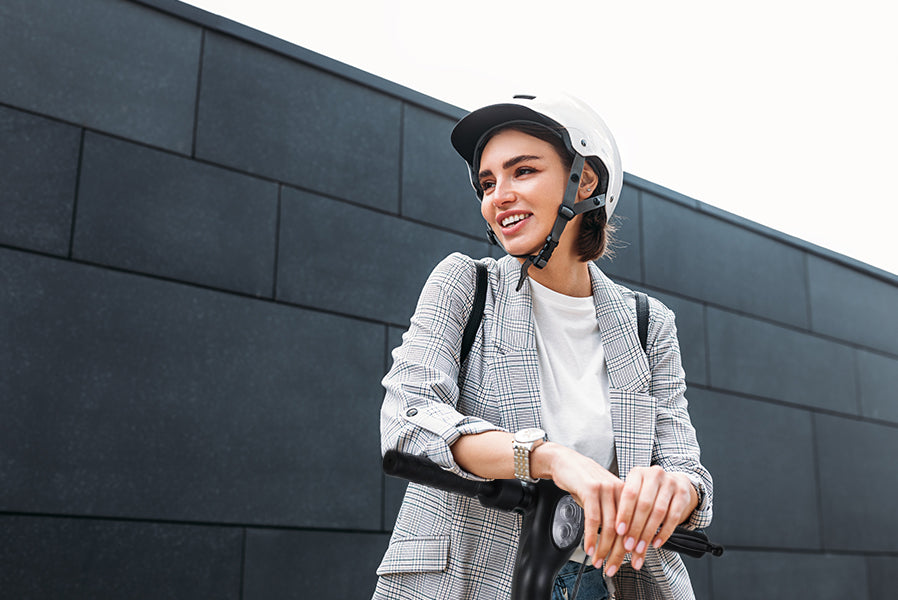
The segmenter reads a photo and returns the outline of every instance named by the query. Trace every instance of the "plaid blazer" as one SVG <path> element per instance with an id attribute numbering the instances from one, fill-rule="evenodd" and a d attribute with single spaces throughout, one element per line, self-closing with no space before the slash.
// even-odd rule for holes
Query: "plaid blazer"
<path id="1" fill-rule="evenodd" d="M 386 391 L 381 413 L 382 450 L 395 449 L 424 455 L 451 471 L 474 480 L 454 462 L 450 447 L 461 435 L 540 426 L 540 387 L 529 281 L 519 293 L 515 291 L 520 265 L 515 258 L 485 259 L 490 276 L 482 324 L 461 374 L 459 360 L 462 333 L 473 303 L 476 273 L 471 259 L 456 252 L 442 261 L 428 278 L 401 346 L 393 351 L 393 366 L 383 381 Z M 657 300 L 650 299 L 648 358 L 637 337 L 634 293 L 611 282 L 594 263 L 589 263 L 596 312 L 605 351 L 610 385 L 611 409 L 619 472 L 622 479 L 633 467 L 655 465 L 686 474 L 699 491 L 700 503 L 686 525 L 705 528 L 711 521 L 712 479 L 700 462 L 699 449 L 687 410 L 684 379 L 673 313 Z M 387 551 L 381 564 L 374 598 L 433 599 L 509 598 L 521 516 L 483 508 L 478 501 L 410 483 Z M 689 576 L 678 554 L 649 548 L 643 568 L 635 572 L 626 561 L 614 578 L 617 599 L 694 598 Z"/>

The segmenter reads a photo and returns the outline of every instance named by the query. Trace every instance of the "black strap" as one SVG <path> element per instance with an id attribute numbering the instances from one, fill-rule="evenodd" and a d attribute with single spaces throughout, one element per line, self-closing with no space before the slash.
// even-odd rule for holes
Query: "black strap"
<path id="1" fill-rule="evenodd" d="M 464 363 L 474 342 L 483 315 L 486 298 L 488 272 L 486 267 L 481 261 L 475 261 L 476 273 L 476 284 L 475 295 L 471 313 L 469 317 L 463 334 L 460 359 L 460 365 Z"/>
<path id="2" fill-rule="evenodd" d="M 635 292 L 636 302 L 637 324 L 638 335 L 642 349 L 647 353 L 648 322 L 649 318 L 649 313 L 648 296 L 640 292 Z"/>

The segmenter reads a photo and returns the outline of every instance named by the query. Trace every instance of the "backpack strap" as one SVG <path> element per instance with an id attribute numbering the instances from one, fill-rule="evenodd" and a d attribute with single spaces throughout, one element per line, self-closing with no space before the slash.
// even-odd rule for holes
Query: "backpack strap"
<path id="1" fill-rule="evenodd" d="M 473 306 L 464 330 L 462 341 L 460 360 L 460 365 L 464 363 L 474 342 L 483 315 L 485 304 L 488 279 L 488 274 L 486 266 L 481 261 L 475 261 L 476 273 L 476 285 Z"/>
<path id="2" fill-rule="evenodd" d="M 641 346 L 644 352 L 647 353 L 648 321 L 649 319 L 649 309 L 648 296 L 641 292 L 635 292 L 636 303 L 637 323 L 638 336 L 640 341 Z"/>

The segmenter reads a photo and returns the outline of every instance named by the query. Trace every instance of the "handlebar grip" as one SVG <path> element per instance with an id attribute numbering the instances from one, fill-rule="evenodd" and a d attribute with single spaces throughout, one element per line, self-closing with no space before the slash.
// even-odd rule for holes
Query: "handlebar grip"
<path id="1" fill-rule="evenodd" d="M 535 499 L 534 488 L 524 485 L 521 481 L 499 479 L 495 480 L 477 481 L 466 479 L 446 470 L 427 458 L 394 450 L 390 450 L 385 453 L 383 460 L 383 470 L 390 475 L 453 493 L 478 499 L 483 506 L 500 510 L 523 512 L 531 507 Z"/>
<path id="2" fill-rule="evenodd" d="M 476 498 L 481 491 L 481 483 L 463 478 L 442 468 L 437 464 L 423 456 L 418 456 L 400 452 L 395 450 L 388 450 L 383 457 L 383 469 L 386 474 L 454 493 L 470 497 Z"/>

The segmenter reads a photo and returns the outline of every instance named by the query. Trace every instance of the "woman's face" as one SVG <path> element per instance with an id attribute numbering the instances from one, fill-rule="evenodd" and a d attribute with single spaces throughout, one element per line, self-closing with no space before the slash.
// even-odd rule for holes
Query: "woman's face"
<path id="1" fill-rule="evenodd" d="M 481 212 L 509 254 L 534 254 L 542 247 L 553 226 L 565 189 L 569 172 L 551 144 L 519 131 L 507 129 L 493 136 L 484 147 L 480 159 L 479 183 L 483 192 Z M 569 241 L 573 236 L 567 232 L 579 229 L 572 222 L 565 230 L 561 242 Z"/>

